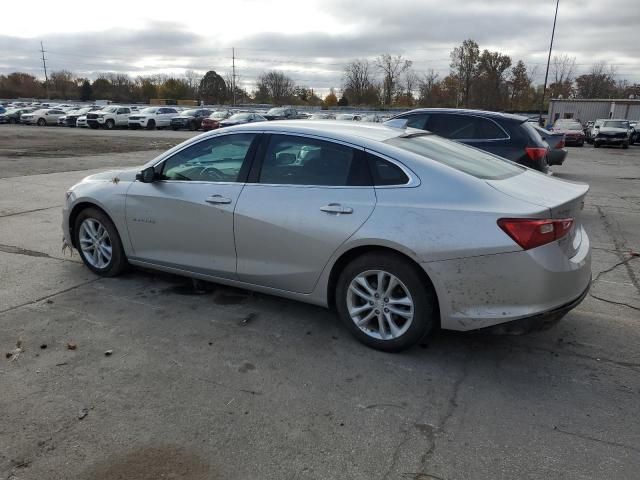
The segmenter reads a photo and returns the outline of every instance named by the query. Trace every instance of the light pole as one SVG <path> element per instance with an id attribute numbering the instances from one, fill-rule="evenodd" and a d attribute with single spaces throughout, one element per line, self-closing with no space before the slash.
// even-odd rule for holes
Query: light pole
<path id="1" fill-rule="evenodd" d="M 555 12 L 552 32 L 549 50 L 544 83 L 542 96 L 540 105 L 539 116 L 539 123 L 542 127 L 542 115 L 544 107 L 544 101 L 545 97 L 548 78 L 549 69 L 550 65 L 550 61 L 552 50 L 555 32 L 556 23 L 559 4 L 559 0 L 556 0 L 556 7 Z"/>

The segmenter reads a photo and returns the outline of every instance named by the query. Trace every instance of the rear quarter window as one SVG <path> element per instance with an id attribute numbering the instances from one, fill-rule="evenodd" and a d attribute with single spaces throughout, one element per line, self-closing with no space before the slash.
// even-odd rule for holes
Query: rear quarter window
<path id="1" fill-rule="evenodd" d="M 430 134 L 413 134 L 415 135 L 400 136 L 385 140 L 385 143 L 401 149 L 440 163 L 478 178 L 491 180 L 507 178 L 522 173 L 525 169 L 513 163 L 478 149 L 474 148 Z"/>

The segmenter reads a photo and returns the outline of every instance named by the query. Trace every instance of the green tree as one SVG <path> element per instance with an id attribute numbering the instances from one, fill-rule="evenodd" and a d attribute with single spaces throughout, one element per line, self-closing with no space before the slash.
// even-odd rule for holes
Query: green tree
<path id="1" fill-rule="evenodd" d="M 603 63 L 598 63 L 593 65 L 590 72 L 579 76 L 575 79 L 577 95 L 580 98 L 609 98 L 616 94 L 616 83 L 613 69 L 609 68 Z"/>
<path id="2" fill-rule="evenodd" d="M 346 95 L 343 93 L 337 104 L 337 105 L 342 107 L 347 106 L 349 105 L 349 101 Z"/>
<path id="3" fill-rule="evenodd" d="M 477 72 L 475 103 L 479 107 L 491 110 L 499 110 L 503 109 L 506 103 L 507 93 L 507 88 L 505 74 L 511 65 L 512 62 L 510 57 L 499 52 L 492 52 L 485 49 L 479 57 Z"/>
<path id="4" fill-rule="evenodd" d="M 172 99 L 177 100 L 187 99 L 191 91 L 189 84 L 185 80 L 177 78 L 168 78 L 162 85 L 160 88 L 160 94 L 162 98 Z"/>
<path id="5" fill-rule="evenodd" d="M 214 71 L 208 71 L 202 79 L 200 83 L 199 91 L 202 98 L 205 102 L 213 104 L 220 104 L 225 102 L 228 98 L 228 91 L 227 86 L 223 78 Z"/>
<path id="6" fill-rule="evenodd" d="M 91 84 L 88 79 L 84 79 L 82 82 L 80 89 L 80 99 L 83 101 L 93 100 L 93 90 L 91 86 Z"/>

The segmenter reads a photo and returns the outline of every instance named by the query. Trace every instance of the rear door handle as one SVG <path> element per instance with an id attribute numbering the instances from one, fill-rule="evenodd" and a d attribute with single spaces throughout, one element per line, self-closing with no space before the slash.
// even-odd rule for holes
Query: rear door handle
<path id="1" fill-rule="evenodd" d="M 353 213 L 353 209 L 349 207 L 345 207 L 337 203 L 331 203 L 327 205 L 320 208 L 320 210 L 326 213 L 341 214 L 349 214 Z"/>
<path id="2" fill-rule="evenodd" d="M 213 195 L 204 200 L 206 201 L 205 202 L 212 204 L 229 204 L 233 201 L 229 198 L 227 198 L 220 195 Z"/>

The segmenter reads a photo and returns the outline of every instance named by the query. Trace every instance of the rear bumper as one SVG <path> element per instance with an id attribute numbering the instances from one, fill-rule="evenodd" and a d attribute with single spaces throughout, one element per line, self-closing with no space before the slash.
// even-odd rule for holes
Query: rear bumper
<path id="1" fill-rule="evenodd" d="M 565 136 L 565 144 L 568 145 L 579 145 L 584 143 L 585 139 L 584 137 L 575 137 Z"/>
<path id="2" fill-rule="evenodd" d="M 573 247 L 564 243 L 572 240 L 566 238 L 531 250 L 431 262 L 421 264 L 433 283 L 438 297 L 442 328 L 461 331 L 475 330 L 548 314 L 569 305 L 582 295 L 591 282 L 591 260 L 590 243 L 585 231 L 581 227 L 573 240 Z M 578 248 L 571 258 L 567 254 L 567 249 Z"/>
<path id="3" fill-rule="evenodd" d="M 570 311 L 581 303 L 590 290 L 591 280 L 584 291 L 575 299 L 559 307 L 549 311 L 486 328 L 481 330 L 489 333 L 498 334 L 516 335 L 549 329 L 556 324 Z"/>

